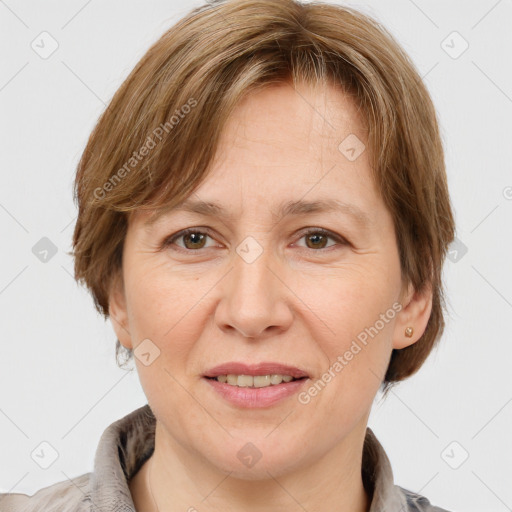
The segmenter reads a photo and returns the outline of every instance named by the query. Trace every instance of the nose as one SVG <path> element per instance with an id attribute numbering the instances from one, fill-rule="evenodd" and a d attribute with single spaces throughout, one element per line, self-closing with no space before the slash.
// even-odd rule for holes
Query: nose
<path id="1" fill-rule="evenodd" d="M 217 307 L 215 316 L 218 327 L 228 333 L 236 332 L 247 338 L 256 338 L 260 339 L 277 335 L 287 330 L 293 320 L 291 305 L 293 294 L 287 286 L 282 271 L 276 259 L 271 257 L 270 251 L 266 250 L 254 261 L 248 262 L 242 257 L 235 255 L 233 267 L 222 281 L 222 296 Z"/>

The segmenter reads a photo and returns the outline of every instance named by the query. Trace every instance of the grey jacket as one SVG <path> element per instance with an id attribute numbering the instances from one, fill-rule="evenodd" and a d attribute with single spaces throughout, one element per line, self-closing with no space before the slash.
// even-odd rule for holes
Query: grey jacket
<path id="1" fill-rule="evenodd" d="M 103 433 L 96 451 L 93 471 L 77 477 L 70 481 L 62 481 L 41 489 L 31 496 L 20 493 L 0 493 L 0 512 L 134 512 L 135 509 L 128 485 L 129 481 L 152 454 L 154 449 L 155 417 L 147 404 L 111 424 Z M 365 488 L 371 497 L 370 512 L 449 512 L 444 509 L 432 505 L 426 498 L 394 484 L 391 466 L 387 455 L 371 429 L 367 427 L 363 451 L 362 477 Z"/>

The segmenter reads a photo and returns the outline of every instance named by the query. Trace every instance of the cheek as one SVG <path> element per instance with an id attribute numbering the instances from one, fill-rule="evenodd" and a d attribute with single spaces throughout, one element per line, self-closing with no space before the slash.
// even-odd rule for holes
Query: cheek
<path id="1" fill-rule="evenodd" d="M 315 376 L 313 385 L 303 397 L 303 403 L 309 402 L 312 410 L 327 407 L 339 421 L 352 421 L 369 408 L 384 376 L 392 349 L 392 336 L 396 313 L 394 307 L 400 285 L 399 263 L 368 257 L 362 264 L 339 268 L 325 279 L 317 280 L 301 280 L 304 286 L 299 293 L 308 298 L 307 304 L 316 314 L 309 313 L 310 336 L 323 353 L 321 374 Z"/>
<path id="2" fill-rule="evenodd" d="M 315 318 L 313 337 L 320 337 L 326 346 L 330 359 L 335 358 L 349 347 L 352 340 L 358 337 L 364 342 L 365 335 L 376 323 L 381 339 L 389 336 L 392 329 L 394 314 L 392 306 L 397 299 L 400 285 L 399 269 L 393 263 L 368 257 L 359 263 L 331 270 L 328 274 L 312 276 L 303 275 L 295 281 L 294 292 L 300 297 L 305 297 L 305 303 L 312 313 L 311 318 Z M 388 312 L 384 322 L 379 319 Z"/>
<path id="3" fill-rule="evenodd" d="M 392 346 L 392 334 L 396 312 L 393 308 L 397 283 L 390 287 L 388 278 L 374 265 L 375 272 L 368 267 L 340 273 L 323 282 L 323 286 L 309 287 L 308 304 L 316 314 L 308 313 L 310 334 L 315 346 L 323 353 L 321 370 L 313 378 L 310 386 L 300 398 L 301 402 L 310 415 L 325 420 L 325 411 L 329 411 L 329 422 L 323 421 L 322 426 L 326 434 L 336 438 L 352 428 L 369 410 L 382 381 L 388 364 Z"/>
<path id="4" fill-rule="evenodd" d="M 166 355 L 170 350 L 174 360 L 185 354 L 191 341 L 198 338 L 203 326 L 197 315 L 204 309 L 204 296 L 217 280 L 211 276 L 205 275 L 200 278 L 197 273 L 186 271 L 181 267 L 179 272 L 171 267 L 165 260 L 161 261 L 155 259 L 133 265 L 126 281 L 126 291 L 128 299 L 128 312 L 132 338 L 136 346 L 142 339 L 150 338 Z"/>
<path id="5" fill-rule="evenodd" d="M 188 363 L 193 355 L 194 342 L 200 337 L 204 324 L 198 319 L 198 312 L 202 311 L 201 300 L 206 291 L 200 278 L 194 275 L 183 272 L 178 273 L 165 264 L 154 259 L 131 267 L 129 277 L 125 280 L 130 328 L 135 353 L 137 357 L 137 345 L 148 338 L 157 348 L 148 344 L 157 356 L 147 365 L 135 357 L 139 379 L 150 404 L 157 411 L 173 410 L 181 406 L 190 411 L 187 421 L 204 420 L 188 394 L 183 387 L 184 381 L 183 377 L 190 367 Z M 170 428 L 183 430 L 182 419 L 169 414 L 164 423 Z"/>

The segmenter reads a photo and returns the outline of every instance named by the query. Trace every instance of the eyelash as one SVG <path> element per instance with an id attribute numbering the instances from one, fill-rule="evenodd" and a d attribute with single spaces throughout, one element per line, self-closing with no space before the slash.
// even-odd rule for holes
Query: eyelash
<path id="1" fill-rule="evenodd" d="M 162 244 L 162 249 L 174 245 L 175 241 L 186 236 L 187 235 L 193 233 L 205 234 L 211 238 L 213 238 L 210 228 L 203 228 L 199 227 L 197 228 L 188 228 L 166 238 Z M 340 245 L 349 245 L 349 242 L 344 238 L 331 232 L 321 228 L 311 228 L 301 234 L 299 240 L 305 237 L 314 234 L 321 235 L 336 241 Z M 174 249 L 179 252 L 192 253 L 199 252 L 204 249 L 208 249 L 209 248 L 193 249 L 188 249 L 178 246 Z M 334 246 L 317 249 L 313 249 L 306 247 L 301 247 L 304 249 L 316 252 L 323 252 L 336 247 Z"/>

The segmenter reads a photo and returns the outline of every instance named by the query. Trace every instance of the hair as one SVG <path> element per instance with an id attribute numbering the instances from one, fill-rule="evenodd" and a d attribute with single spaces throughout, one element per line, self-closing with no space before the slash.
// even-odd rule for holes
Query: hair
<path id="1" fill-rule="evenodd" d="M 443 262 L 455 230 L 446 177 L 443 148 L 435 108 L 420 75 L 411 60 L 389 32 L 374 19 L 352 8 L 320 2 L 301 3 L 297 0 L 228 0 L 208 3 L 192 10 L 162 35 L 148 50 L 116 92 L 92 131 L 78 165 L 74 187 L 74 198 L 79 207 L 73 238 L 75 279 L 91 291 L 96 308 L 106 319 L 109 315 L 109 296 L 112 285 L 122 270 L 122 252 L 130 214 L 139 209 L 162 212 L 187 198 L 205 178 L 214 156 L 222 129 L 237 103 L 250 92 L 275 84 L 328 81 L 354 99 L 367 130 L 372 177 L 393 219 L 400 259 L 402 281 L 420 292 L 431 286 L 432 310 L 426 329 L 418 341 L 403 349 L 393 349 L 382 386 L 385 395 L 391 386 L 417 372 L 443 333 L 445 303 L 441 275 Z M 124 349 L 128 359 L 134 355 L 116 340 L 116 360 Z"/>

